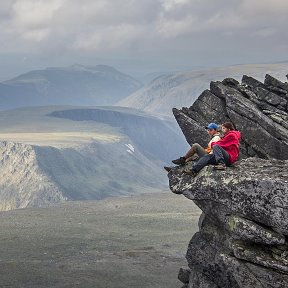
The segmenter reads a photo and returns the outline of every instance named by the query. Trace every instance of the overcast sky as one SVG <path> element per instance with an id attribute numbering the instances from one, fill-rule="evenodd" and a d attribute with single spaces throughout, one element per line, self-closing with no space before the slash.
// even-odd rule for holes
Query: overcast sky
<path id="1" fill-rule="evenodd" d="M 138 74 L 159 71 L 192 69 L 196 67 L 224 66 L 233 64 L 256 63 L 268 63 L 287 60 L 288 44 L 287 26 L 288 0 L 123 0 L 0 0 L 0 59 L 1 63 L 0 80 L 7 78 L 29 70 L 53 66 L 67 66 L 75 63 L 95 65 L 100 64 L 109 64 L 125 72 Z"/>

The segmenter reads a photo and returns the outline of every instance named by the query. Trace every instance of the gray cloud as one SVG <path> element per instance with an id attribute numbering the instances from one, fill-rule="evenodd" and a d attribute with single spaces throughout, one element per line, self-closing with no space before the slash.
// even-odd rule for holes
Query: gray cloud
<path id="1" fill-rule="evenodd" d="M 286 27 L 286 21 L 288 10 L 288 2 L 284 0 L 218 0 L 148 0 L 142 1 L 134 0 L 12 0 L 0 2 L 0 37 L 5 44 L 0 45 L 0 53 L 45 54 L 63 55 L 63 53 L 76 57 L 81 54 L 90 55 L 96 54 L 100 57 L 108 57 L 118 55 L 122 57 L 152 57 L 161 59 L 174 57 L 175 64 L 178 57 L 180 62 L 186 57 L 191 57 L 189 61 L 200 64 L 214 57 L 220 61 L 222 56 L 224 65 L 228 50 L 235 55 L 235 63 L 241 60 L 236 54 L 249 55 L 257 61 L 266 58 L 274 59 L 276 54 L 280 57 L 284 57 L 288 47 Z M 261 46 L 263 51 L 257 53 Z"/>

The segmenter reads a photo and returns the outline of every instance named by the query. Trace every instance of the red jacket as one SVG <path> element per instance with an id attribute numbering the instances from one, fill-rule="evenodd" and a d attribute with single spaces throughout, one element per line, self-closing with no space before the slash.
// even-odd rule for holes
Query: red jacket
<path id="1" fill-rule="evenodd" d="M 211 148 L 212 147 L 216 144 L 223 148 L 226 152 L 227 151 L 230 156 L 230 162 L 231 164 L 238 160 L 239 152 L 239 142 L 241 137 L 241 133 L 239 131 L 233 130 L 225 134 L 223 138 L 220 140 L 216 142 L 212 142 L 211 144 Z"/>

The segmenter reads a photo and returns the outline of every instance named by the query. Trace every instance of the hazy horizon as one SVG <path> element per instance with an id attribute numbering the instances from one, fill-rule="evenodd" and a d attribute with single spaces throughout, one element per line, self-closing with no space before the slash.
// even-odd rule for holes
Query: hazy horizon
<path id="1" fill-rule="evenodd" d="M 190 70 L 211 67 L 222 67 L 241 64 L 286 62 L 288 46 L 286 38 L 286 17 L 288 10 L 288 2 L 281 0 L 270 1 L 244 0 L 220 0 L 216 2 L 211 0 L 204 1 L 192 0 L 149 0 L 141 2 L 133 0 L 116 1 L 99 0 L 95 1 L 89 0 L 78 1 L 74 0 L 54 0 L 49 2 L 42 0 L 13 0 L 0 2 L 0 33 L 2 45 L 0 47 L 0 59 L 2 66 L 0 73 L 0 82 L 29 71 L 53 66 L 58 67 L 75 64 L 92 65 L 103 64 L 112 66 L 121 71 L 135 77 L 140 77 L 150 73 Z"/>

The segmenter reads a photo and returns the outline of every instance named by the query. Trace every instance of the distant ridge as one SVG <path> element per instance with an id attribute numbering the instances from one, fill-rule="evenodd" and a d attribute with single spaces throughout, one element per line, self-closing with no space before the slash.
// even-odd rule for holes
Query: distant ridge
<path id="1" fill-rule="evenodd" d="M 130 76 L 119 71 L 112 67 L 104 65 L 87 66 L 76 64 L 68 67 L 52 67 L 41 70 L 34 70 L 18 76 L 10 80 L 0 83 L 0 110 L 9 109 L 21 107 L 47 105 L 112 105 L 140 88 L 142 84 Z"/>
<path id="2" fill-rule="evenodd" d="M 172 73 L 173 74 L 159 76 L 143 87 L 126 98 L 119 101 L 117 105 L 143 110 L 148 112 L 171 116 L 172 118 L 172 108 L 175 107 L 181 108 L 182 107 L 191 106 L 201 92 L 209 87 L 210 82 L 229 77 L 234 77 L 237 81 L 241 80 L 243 73 L 260 80 L 264 78 L 265 74 L 269 74 L 281 80 L 286 80 L 285 76 L 288 70 L 288 62 L 281 63 L 267 64 L 258 64 L 236 65 L 228 67 L 223 67 L 206 69 L 202 69 L 191 71 Z"/>
<path id="3" fill-rule="evenodd" d="M 166 187 L 166 177 L 162 166 L 179 154 L 179 151 L 187 150 L 187 145 L 181 132 L 174 121 L 160 119 L 143 112 L 129 108 L 117 107 L 102 107 L 42 106 L 43 107 L 21 108 L 0 112 L 0 211 L 29 207 L 41 207 L 68 200 L 96 200 L 114 196 L 138 194 Z"/>

